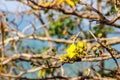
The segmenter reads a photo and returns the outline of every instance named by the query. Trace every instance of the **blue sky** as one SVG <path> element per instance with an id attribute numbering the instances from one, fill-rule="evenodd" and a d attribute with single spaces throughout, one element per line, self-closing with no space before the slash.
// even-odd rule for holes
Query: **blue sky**
<path id="1" fill-rule="evenodd" d="M 4 11 L 15 12 L 19 12 L 24 11 L 30 9 L 30 8 L 16 1 L 12 1 L 12 0 L 11 1 L 7 0 L 0 0 L 0 12 L 1 10 Z"/>

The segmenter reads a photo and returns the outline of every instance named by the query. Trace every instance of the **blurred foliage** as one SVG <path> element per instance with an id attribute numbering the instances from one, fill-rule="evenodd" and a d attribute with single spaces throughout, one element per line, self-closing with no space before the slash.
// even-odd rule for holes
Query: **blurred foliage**
<path id="1" fill-rule="evenodd" d="M 118 71 L 112 71 L 104 72 L 101 70 L 98 71 L 98 72 L 101 76 L 105 77 L 109 77 L 116 78 L 116 72 Z"/>
<path id="2" fill-rule="evenodd" d="M 111 26 L 104 26 L 100 24 L 95 26 L 94 26 L 92 30 L 94 34 L 98 37 L 98 34 L 101 33 L 102 33 L 103 38 L 104 37 L 107 37 L 107 34 L 110 33 L 114 32 L 114 28 Z"/>
<path id="3" fill-rule="evenodd" d="M 49 32 L 52 36 L 56 36 L 56 34 L 59 38 L 63 38 L 65 35 L 69 35 L 71 31 L 72 32 L 73 32 L 75 25 L 76 25 L 74 21 L 73 21 L 69 18 L 63 18 L 59 19 L 54 22 L 50 23 Z"/>
<path id="4" fill-rule="evenodd" d="M 110 3 L 111 5 L 110 11 L 105 14 L 106 16 L 110 16 L 109 15 L 117 13 L 115 9 L 115 5 L 112 3 Z"/>

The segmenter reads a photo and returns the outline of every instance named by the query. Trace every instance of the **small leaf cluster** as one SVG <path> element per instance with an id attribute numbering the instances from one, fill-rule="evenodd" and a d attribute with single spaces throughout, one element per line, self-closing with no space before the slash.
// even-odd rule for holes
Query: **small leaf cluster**
<path id="1" fill-rule="evenodd" d="M 54 69 L 50 69 L 45 68 L 41 69 L 38 73 L 38 77 L 43 78 L 51 74 L 52 72 L 53 70 L 54 72 Z"/>
<path id="2" fill-rule="evenodd" d="M 71 62 L 80 61 L 81 59 L 82 58 L 86 56 L 87 55 L 87 51 L 85 50 L 87 50 L 87 46 L 85 42 L 83 42 L 79 41 L 79 42 L 76 43 L 78 44 L 71 44 L 67 50 L 66 51 L 67 53 L 62 56 L 61 57 L 60 61 L 65 62 Z"/>
<path id="3" fill-rule="evenodd" d="M 96 56 L 100 56 L 101 55 L 100 46 L 101 48 L 100 44 L 96 44 L 92 49 L 94 53 Z"/>
<path id="4" fill-rule="evenodd" d="M 106 48 L 111 46 L 107 45 L 107 41 L 105 40 L 99 40 L 99 44 L 98 42 L 92 49 L 94 53 L 96 56 L 100 56 L 102 53 L 102 51 L 104 47 L 103 46 L 107 47 Z M 103 34 L 101 32 L 100 34 L 99 32 L 98 37 L 101 38 Z"/>
<path id="5" fill-rule="evenodd" d="M 108 26 L 104 27 L 101 25 L 97 25 L 93 27 L 92 32 L 96 35 L 94 36 L 98 36 L 99 33 L 102 33 L 102 36 L 105 37 L 106 37 L 108 33 L 110 33 L 114 32 L 114 28 L 112 26 Z"/>
<path id="6" fill-rule="evenodd" d="M 100 56 L 102 53 L 101 48 L 105 48 L 105 49 L 113 54 L 115 54 L 115 52 L 116 52 L 114 48 L 113 48 L 109 45 L 108 45 L 106 40 L 102 40 L 102 41 L 99 42 L 101 43 L 96 44 L 92 49 L 94 53 L 96 56 Z"/>

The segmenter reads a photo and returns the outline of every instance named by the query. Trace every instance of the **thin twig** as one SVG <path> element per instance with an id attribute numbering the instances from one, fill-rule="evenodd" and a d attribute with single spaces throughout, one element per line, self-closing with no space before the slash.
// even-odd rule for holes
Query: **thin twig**
<path id="1" fill-rule="evenodd" d="M 115 62 L 117 66 L 118 70 L 120 70 L 119 65 L 116 59 L 112 53 L 111 53 L 110 49 L 102 44 L 99 39 L 96 38 L 94 34 L 90 31 L 89 30 L 90 33 L 99 44 L 107 50 L 110 54 L 112 58 Z"/>

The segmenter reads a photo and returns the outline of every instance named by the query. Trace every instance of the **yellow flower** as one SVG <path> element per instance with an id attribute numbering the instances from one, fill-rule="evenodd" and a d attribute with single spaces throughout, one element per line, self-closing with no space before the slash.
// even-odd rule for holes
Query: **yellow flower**
<path id="1" fill-rule="evenodd" d="M 87 49 L 87 45 L 84 41 L 83 43 L 83 46 L 85 50 Z"/>
<path id="2" fill-rule="evenodd" d="M 85 51 L 87 48 L 87 46 L 85 42 L 83 42 L 79 41 L 78 43 L 77 41 L 77 47 L 80 48 L 84 49 Z"/>
<path id="3" fill-rule="evenodd" d="M 50 6 L 50 2 L 46 2 L 45 4 L 44 2 L 44 7 L 46 7 Z"/>
<path id="4" fill-rule="evenodd" d="M 80 53 L 84 50 L 81 48 L 78 49 Z"/>
<path id="5" fill-rule="evenodd" d="M 63 54 L 65 55 L 61 56 L 60 62 L 62 62 L 66 60 L 68 56 L 68 54 Z"/>
<path id="6" fill-rule="evenodd" d="M 74 2 L 70 0 L 66 0 L 66 3 L 72 7 L 73 8 L 75 6 Z"/>
<path id="7" fill-rule="evenodd" d="M 93 47 L 92 50 L 95 51 L 97 50 L 97 47 Z"/>
<path id="8" fill-rule="evenodd" d="M 84 45 L 83 42 L 79 41 L 77 44 L 77 47 L 82 48 L 83 48 Z"/>
<path id="9" fill-rule="evenodd" d="M 71 59 L 75 57 L 76 55 L 77 54 L 73 52 L 69 52 L 71 53 L 68 53 L 69 58 Z"/>
<path id="10" fill-rule="evenodd" d="M 99 37 L 101 38 L 103 35 L 102 33 L 99 33 L 98 36 Z"/>
<path id="11" fill-rule="evenodd" d="M 65 0 L 58 0 L 58 3 L 59 5 L 63 3 Z"/>
<path id="12" fill-rule="evenodd" d="M 76 50 L 76 46 L 73 44 L 69 45 L 71 46 L 66 50 L 67 53 L 71 53 L 72 51 L 72 53 Z"/>
<path id="13" fill-rule="evenodd" d="M 78 4 L 79 0 L 71 0 L 76 4 Z"/>
<path id="14" fill-rule="evenodd" d="M 71 59 L 75 57 L 76 53 L 75 52 L 76 48 L 75 44 L 71 44 L 70 46 L 66 51 L 68 55 L 69 58 Z"/>

